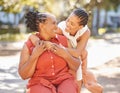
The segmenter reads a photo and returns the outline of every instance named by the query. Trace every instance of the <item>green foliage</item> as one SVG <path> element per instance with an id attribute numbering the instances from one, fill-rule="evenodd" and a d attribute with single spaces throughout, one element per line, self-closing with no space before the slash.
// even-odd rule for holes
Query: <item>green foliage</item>
<path id="1" fill-rule="evenodd" d="M 24 9 L 31 7 L 35 8 L 35 9 L 39 8 L 40 1 L 38 0 L 2 0 L 0 1 L 1 11 L 3 11 L 9 13 L 15 13 L 13 14 L 19 13 Z"/>
<path id="2" fill-rule="evenodd" d="M 26 35 L 24 34 L 16 34 L 6 33 L 8 34 L 4 34 L 0 35 L 0 41 L 20 41 L 26 39 Z"/>
<path id="3" fill-rule="evenodd" d="M 8 33 L 12 34 L 16 34 L 20 33 L 18 28 L 12 28 L 8 27 L 10 28 L 1 28 L 0 31 L 0 35 L 3 34 L 7 34 Z"/>
<path id="4" fill-rule="evenodd" d="M 120 4 L 120 0 L 102 0 L 101 4 L 101 8 L 102 8 L 108 11 L 109 10 L 116 10 L 117 8 Z"/>
<path id="5" fill-rule="evenodd" d="M 99 10 L 102 9 L 108 10 L 112 9 L 116 9 L 120 3 L 120 0 L 0 0 L 0 10 L 6 12 L 6 14 L 12 13 L 17 14 L 23 11 L 26 12 L 30 10 L 31 9 L 35 9 L 36 11 L 36 9 L 41 12 L 50 12 L 54 14 L 58 19 L 58 21 L 65 20 L 74 8 L 80 7 L 84 7 L 88 12 L 91 12 L 91 15 L 90 15 L 88 24 L 92 32 L 92 28 L 93 14 L 93 9 L 96 8 Z M 24 18 L 20 18 L 22 19 L 19 21 L 23 22 Z M 4 30 L 5 32 L 7 31 L 5 30 Z M 97 21 L 99 21 L 98 19 Z M 14 31 L 13 29 L 12 31 Z M 1 34 L 1 30 L 0 32 Z M 91 2 L 88 2 L 89 1 Z"/>

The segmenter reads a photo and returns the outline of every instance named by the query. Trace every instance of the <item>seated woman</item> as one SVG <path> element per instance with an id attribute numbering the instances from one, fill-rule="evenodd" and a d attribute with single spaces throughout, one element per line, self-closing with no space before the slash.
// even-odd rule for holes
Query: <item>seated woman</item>
<path id="1" fill-rule="evenodd" d="M 26 23 L 29 28 L 34 31 L 38 31 L 38 33 L 36 35 L 40 40 L 37 41 L 35 46 L 29 38 L 24 45 L 22 50 L 21 53 L 19 67 L 18 71 L 22 79 L 29 79 L 27 86 L 27 92 L 25 93 L 77 93 L 78 88 L 76 83 L 75 81 L 75 77 L 71 74 L 69 72 L 70 69 L 76 72 L 80 64 L 80 62 L 79 58 L 76 58 L 70 55 L 68 51 L 67 52 L 65 48 L 63 48 L 68 46 L 67 38 L 61 35 L 57 35 L 56 36 L 55 31 L 57 28 L 56 19 L 52 14 L 46 13 L 32 12 L 28 12 L 25 17 L 26 19 Z M 52 43 L 51 44 L 49 47 L 48 41 Z"/>

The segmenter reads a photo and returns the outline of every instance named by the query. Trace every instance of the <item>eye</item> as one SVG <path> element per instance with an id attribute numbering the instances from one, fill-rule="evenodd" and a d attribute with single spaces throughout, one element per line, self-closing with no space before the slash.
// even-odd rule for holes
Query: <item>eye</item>
<path id="1" fill-rule="evenodd" d="M 71 24 L 72 26 L 76 26 L 75 25 L 72 21 Z"/>
<path id="2" fill-rule="evenodd" d="M 52 23 L 55 25 L 58 23 L 54 22 Z"/>

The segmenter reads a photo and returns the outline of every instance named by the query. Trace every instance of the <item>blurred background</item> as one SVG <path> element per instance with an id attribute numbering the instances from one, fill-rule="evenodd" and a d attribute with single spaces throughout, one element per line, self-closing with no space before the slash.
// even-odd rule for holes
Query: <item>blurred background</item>
<path id="1" fill-rule="evenodd" d="M 88 26 L 90 29 L 92 34 L 88 42 L 88 47 L 87 45 L 88 53 L 88 68 L 94 72 L 97 78 L 99 83 L 104 87 L 104 93 L 120 93 L 120 78 L 119 80 L 120 74 L 120 0 L 0 0 L 0 93 L 24 93 L 25 91 L 25 87 L 27 80 L 25 81 L 21 80 L 17 72 L 18 66 L 19 61 L 20 51 L 24 43 L 24 42 L 31 32 L 30 30 L 26 28 L 24 17 L 25 13 L 29 11 L 30 10 L 37 10 L 40 12 L 49 12 L 54 14 L 57 18 L 58 22 L 59 22 L 66 19 L 73 9 L 78 8 L 83 8 L 89 13 L 89 17 Z M 89 93 L 91 92 L 87 91 L 83 86 L 82 93 Z"/>

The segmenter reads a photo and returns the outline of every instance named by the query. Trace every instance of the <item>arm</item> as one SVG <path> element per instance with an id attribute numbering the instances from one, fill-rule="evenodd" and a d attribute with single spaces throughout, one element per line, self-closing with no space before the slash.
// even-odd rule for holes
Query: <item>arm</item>
<path id="1" fill-rule="evenodd" d="M 22 78 L 23 79 L 27 79 L 31 77 L 32 77 L 33 74 L 35 70 L 36 66 L 37 60 L 39 56 L 40 55 L 45 51 L 43 42 L 42 41 L 39 45 L 39 41 L 33 50 L 32 54 L 30 56 L 28 48 L 25 43 L 25 45 L 24 45 L 22 50 L 21 53 L 19 67 L 18 71 L 20 75 Z"/>
<path id="2" fill-rule="evenodd" d="M 78 42 L 77 47 L 76 49 L 71 48 L 67 48 L 67 49 L 71 55 L 75 57 L 79 57 L 81 55 L 82 51 L 83 50 L 84 50 L 87 44 L 88 40 L 90 36 L 90 30 L 87 31 L 80 37 Z"/>
<path id="3" fill-rule="evenodd" d="M 34 34 L 31 34 L 29 37 L 29 38 L 33 44 L 34 45 L 36 45 L 37 41 L 41 40 Z"/>
<path id="4" fill-rule="evenodd" d="M 52 51 L 56 54 L 61 57 L 67 62 L 69 67 L 70 67 L 71 70 L 76 71 L 77 71 L 78 68 L 81 62 L 79 58 L 74 57 L 67 51 L 65 47 L 55 44 L 53 44 L 51 48 L 51 52 Z"/>
<path id="5" fill-rule="evenodd" d="M 65 57 L 64 55 L 63 57 L 67 62 L 71 70 L 76 71 L 77 71 L 78 68 L 81 62 L 82 61 L 78 58 L 73 57 L 70 53 L 66 51 L 67 52 Z"/>

